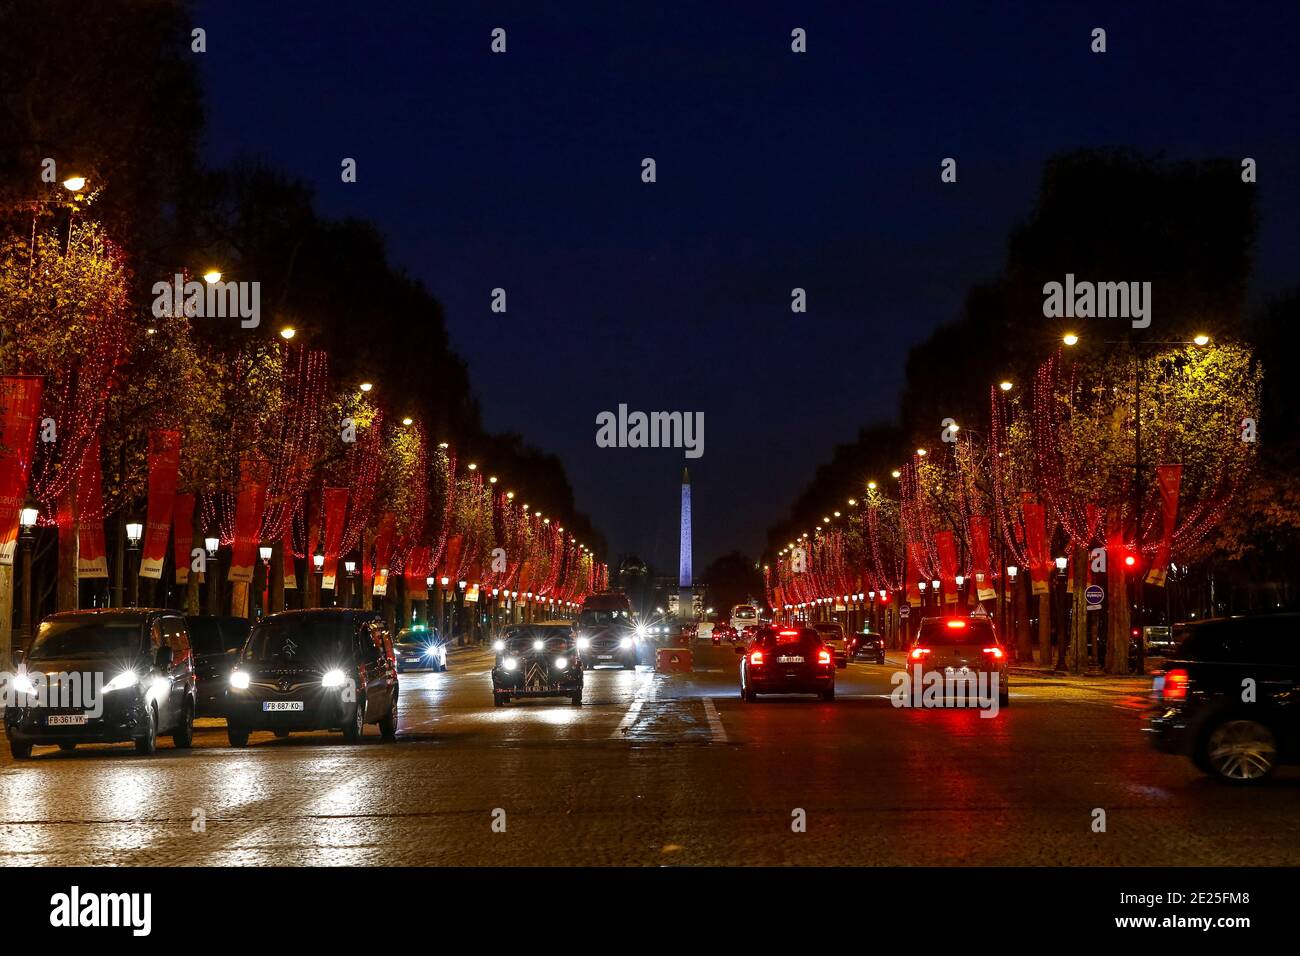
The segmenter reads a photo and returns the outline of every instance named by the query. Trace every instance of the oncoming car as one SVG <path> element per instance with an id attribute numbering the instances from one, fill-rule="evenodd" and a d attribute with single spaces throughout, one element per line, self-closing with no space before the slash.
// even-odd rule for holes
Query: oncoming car
<path id="1" fill-rule="evenodd" d="M 411 669 L 424 669 L 440 672 L 447 670 L 447 649 L 436 631 L 421 625 L 400 629 L 394 643 L 395 661 L 398 673 Z"/>
<path id="2" fill-rule="evenodd" d="M 633 619 L 626 598 L 622 595 L 594 595 L 589 597 L 574 626 L 577 653 L 585 667 L 620 666 L 625 669 L 635 669 L 638 659 L 639 628 Z"/>
<path id="3" fill-rule="evenodd" d="M 743 651 L 740 673 L 741 695 L 746 702 L 754 702 L 759 694 L 815 694 L 828 702 L 835 699 L 835 665 L 833 652 L 824 642 L 816 630 L 810 627 L 767 627 L 759 630 L 754 640 Z"/>
<path id="4" fill-rule="evenodd" d="M 573 705 L 581 705 L 583 689 L 583 667 L 571 626 L 566 622 L 511 625 L 494 644 L 496 657 L 492 672 L 494 706 L 503 706 L 514 698 L 541 697 L 568 697 Z"/>
<path id="5" fill-rule="evenodd" d="M 924 673 L 935 672 L 942 673 L 944 677 L 972 681 L 971 686 L 977 687 L 980 674 L 988 675 L 987 681 L 996 678 L 999 707 L 1009 706 L 1008 657 L 996 636 L 993 626 L 987 617 L 929 617 L 922 620 L 919 632 L 908 654 L 907 665 L 909 673 L 919 666 Z"/>

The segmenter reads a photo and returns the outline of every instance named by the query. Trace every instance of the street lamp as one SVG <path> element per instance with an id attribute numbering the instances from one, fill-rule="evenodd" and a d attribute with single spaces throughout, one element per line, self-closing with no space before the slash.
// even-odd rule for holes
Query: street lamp
<path id="1" fill-rule="evenodd" d="M 280 337 L 286 341 L 292 340 L 296 334 L 296 329 L 292 327 L 283 327 L 279 333 Z"/>
<path id="2" fill-rule="evenodd" d="M 140 546 L 143 534 L 143 523 L 136 521 L 126 523 L 125 530 L 128 546 L 128 550 L 132 557 L 131 589 L 131 606 L 138 606 L 138 602 Z"/>
<path id="3" fill-rule="evenodd" d="M 1068 332 L 1062 338 L 1064 345 L 1072 347 L 1078 343 L 1079 337 L 1076 333 Z"/>
<path id="4" fill-rule="evenodd" d="M 21 600 L 21 616 L 20 646 L 24 648 L 30 639 L 32 631 L 32 547 L 34 532 L 39 516 L 38 508 L 29 500 L 20 511 L 19 515 L 22 562 L 23 588 Z"/>
<path id="5" fill-rule="evenodd" d="M 69 192 L 79 192 L 86 186 L 86 178 L 78 175 L 73 175 L 64 180 L 62 184 Z"/>

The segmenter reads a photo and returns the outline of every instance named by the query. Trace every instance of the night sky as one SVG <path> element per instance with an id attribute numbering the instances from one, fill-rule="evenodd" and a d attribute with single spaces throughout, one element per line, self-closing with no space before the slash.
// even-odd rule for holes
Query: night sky
<path id="1" fill-rule="evenodd" d="M 859 426 L 894 418 L 907 349 L 957 314 L 968 286 L 998 272 L 1010 227 L 1029 212 L 1046 157 L 1080 147 L 1126 146 L 1176 159 L 1253 156 L 1260 164 L 1260 227 L 1252 301 L 1259 303 L 1296 281 L 1300 211 L 1298 4 L 776 4 L 523 4 L 216 0 L 198 3 L 195 23 L 206 28 L 207 162 L 216 166 L 250 153 L 314 184 L 324 214 L 372 219 L 388 238 L 390 255 L 444 303 L 453 346 L 467 359 L 488 429 L 516 431 L 563 458 L 580 506 L 606 535 L 612 556 L 635 552 L 670 573 L 675 567 L 681 451 L 597 449 L 595 417 L 625 402 L 631 409 L 705 412 L 705 456 L 688 464 L 694 481 L 696 569 L 733 547 L 757 556 L 765 534 L 837 442 L 853 439 Z M 791 314 L 790 291 L 798 285 L 808 292 L 808 314 Z M 958 184 L 940 183 L 940 159 L 958 159 Z M 358 159 L 358 183 L 340 183 L 341 158 Z M 507 29 L 508 53 L 489 53 L 490 30 Z M 1107 28 L 1108 53 L 1089 52 L 1090 30 Z M 808 54 L 789 52 L 792 28 L 808 30 Z M 489 311 L 492 288 L 507 289 L 508 314 Z M 642 158 L 656 159 L 658 183 L 641 183 Z"/>

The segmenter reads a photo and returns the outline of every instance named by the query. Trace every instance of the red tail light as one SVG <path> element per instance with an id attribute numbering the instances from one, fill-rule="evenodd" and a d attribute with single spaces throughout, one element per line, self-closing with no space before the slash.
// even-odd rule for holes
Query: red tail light
<path id="1" fill-rule="evenodd" d="M 983 648 L 983 653 L 990 655 L 996 660 L 1001 660 L 1004 656 L 1002 649 L 999 647 L 996 646 L 990 647 Z"/>
<path id="2" fill-rule="evenodd" d="M 798 636 L 799 632 L 800 631 L 793 629 L 780 630 L 779 635 L 782 636 Z"/>
<path id="3" fill-rule="evenodd" d="M 751 665 L 763 665 L 763 652 L 759 650 L 756 650 L 750 653 L 750 661 Z"/>
<path id="4" fill-rule="evenodd" d="M 931 652 L 929 648 L 919 647 L 914 647 L 909 655 L 910 659 L 919 661 Z"/>
<path id="5" fill-rule="evenodd" d="M 824 665 L 832 663 L 830 651 L 823 649 L 819 651 L 818 658 L 818 663 Z"/>
<path id="6" fill-rule="evenodd" d="M 954 619 L 946 621 L 946 626 L 951 629 L 964 629 L 968 626 L 966 620 Z"/>
<path id="7" fill-rule="evenodd" d="M 1162 694 L 1162 698 L 1166 700 L 1186 700 L 1188 692 L 1190 677 L 1187 671 L 1182 669 L 1175 669 L 1166 672 Z"/>

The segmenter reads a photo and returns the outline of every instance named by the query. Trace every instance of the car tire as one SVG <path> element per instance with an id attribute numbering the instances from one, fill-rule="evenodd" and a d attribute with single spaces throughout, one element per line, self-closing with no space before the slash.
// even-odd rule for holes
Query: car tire
<path id="1" fill-rule="evenodd" d="M 71 752 L 75 751 L 77 745 L 76 742 L 62 742 L 58 744 L 59 749 L 64 752 Z"/>
<path id="2" fill-rule="evenodd" d="M 493 702 L 495 707 L 503 707 L 508 700 L 508 696 L 500 693 L 494 692 L 493 695 Z"/>
<path id="3" fill-rule="evenodd" d="M 172 735 L 173 747 L 179 749 L 191 749 L 193 742 L 193 726 L 194 714 L 192 704 L 186 701 L 184 705 L 180 723 Z"/>
<path id="4" fill-rule="evenodd" d="M 1230 716 L 1209 726 L 1199 737 L 1193 759 L 1197 766 L 1205 768 L 1214 779 L 1236 785 L 1253 785 L 1261 783 L 1272 775 L 1277 765 L 1278 749 L 1275 735 L 1270 727 L 1257 720 Z"/>
<path id="5" fill-rule="evenodd" d="M 228 722 L 227 732 L 229 745 L 235 748 L 243 748 L 247 746 L 250 734 L 250 729 L 234 724 Z"/>
<path id="6" fill-rule="evenodd" d="M 10 748 L 12 757 L 17 760 L 23 760 L 30 759 L 32 753 L 33 745 L 29 743 L 17 741 L 10 739 Z"/>
<path id="7" fill-rule="evenodd" d="M 750 703 L 756 702 L 757 698 L 756 693 L 751 689 L 742 689 L 742 697 L 745 702 Z"/>
<path id="8" fill-rule="evenodd" d="M 378 725 L 380 732 L 382 738 L 389 741 L 395 740 L 397 727 L 396 714 L 397 703 L 396 702 L 396 696 L 394 696 L 388 713 L 379 721 Z"/>
<path id="9" fill-rule="evenodd" d="M 998 702 L 1000 708 L 1005 708 L 1009 707 L 1010 703 L 1009 690 L 1004 689 L 999 692 Z"/>
<path id="10" fill-rule="evenodd" d="M 582 690 L 580 689 L 570 696 L 571 704 L 575 706 L 581 706 L 583 702 Z"/>
<path id="11" fill-rule="evenodd" d="M 283 728 L 277 728 L 273 730 L 274 736 L 279 739 L 285 739 L 289 737 L 291 732 L 290 730 Z"/>
<path id="12" fill-rule="evenodd" d="M 364 735 L 365 699 L 359 696 L 355 701 L 353 713 L 343 728 L 343 735 L 346 742 L 353 743 L 358 743 Z"/>
<path id="13" fill-rule="evenodd" d="M 135 738 L 135 749 L 137 754 L 144 755 L 153 755 L 156 751 L 157 743 L 158 718 L 155 706 L 150 706 L 146 708 L 147 719 L 145 733 L 140 737 Z"/>
<path id="14" fill-rule="evenodd" d="M 885 658 L 883 654 L 878 656 L 876 663 L 879 665 L 885 665 Z"/>

